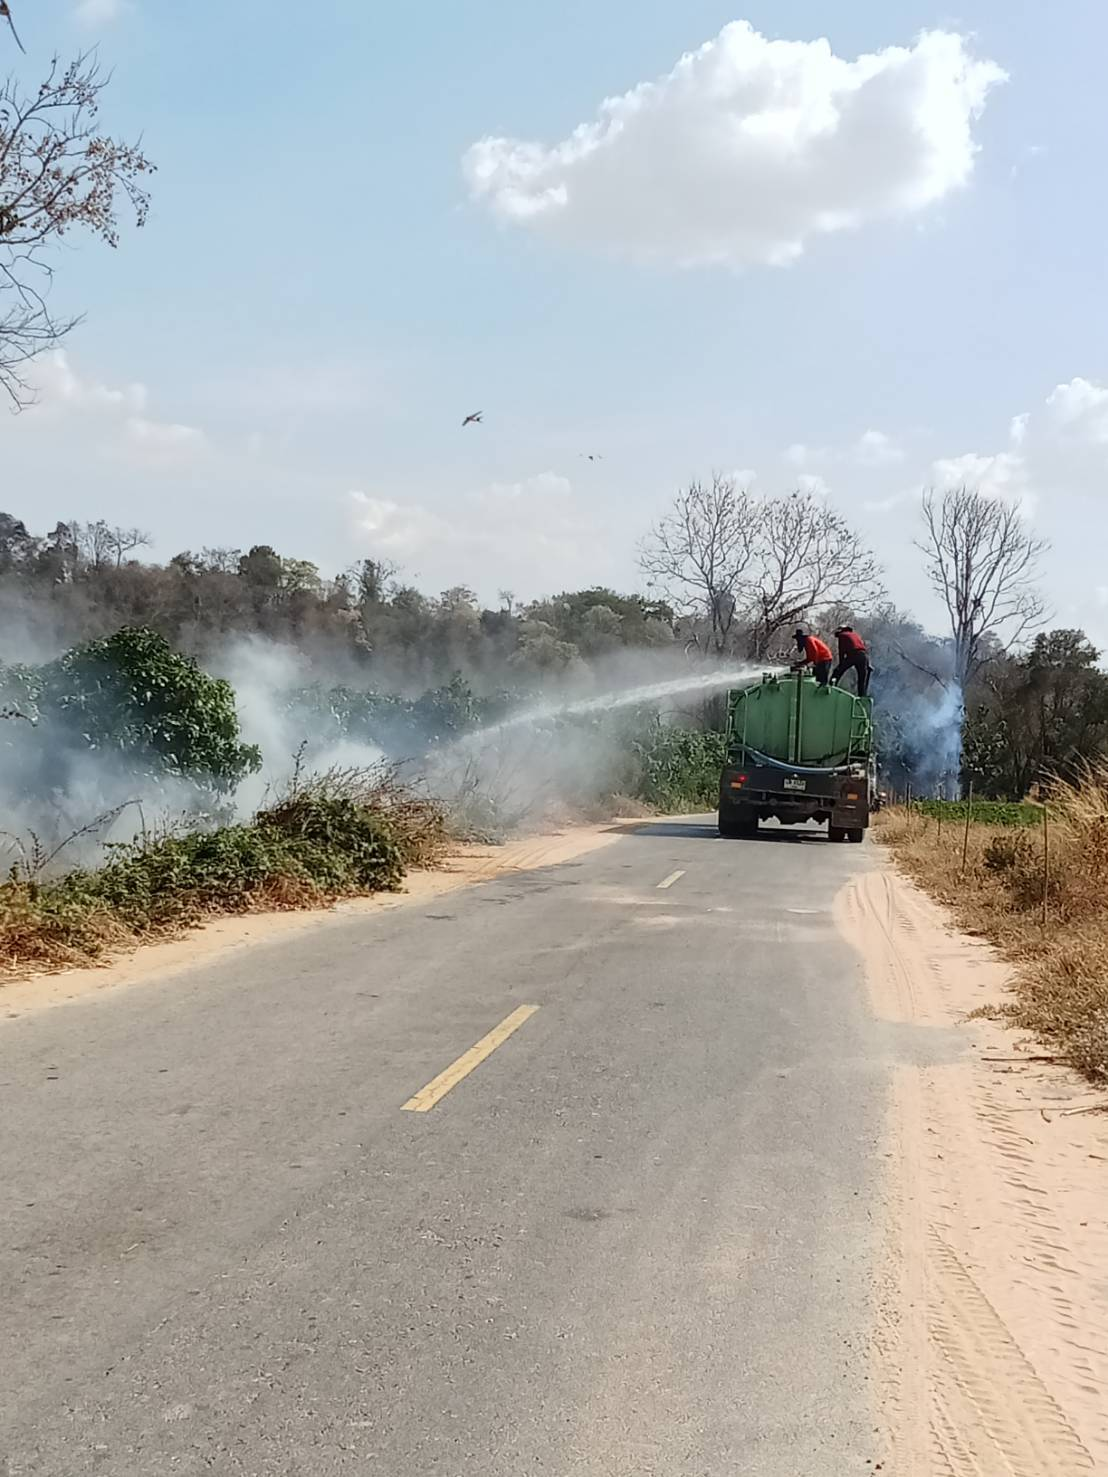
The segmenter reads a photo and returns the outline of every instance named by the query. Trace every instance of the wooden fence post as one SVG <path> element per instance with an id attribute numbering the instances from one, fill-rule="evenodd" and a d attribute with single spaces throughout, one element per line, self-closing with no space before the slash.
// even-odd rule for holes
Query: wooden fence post
<path id="1" fill-rule="evenodd" d="M 973 783 L 971 779 L 969 786 L 962 856 L 962 875 L 964 876 L 967 867 L 969 839 L 973 805 Z"/>

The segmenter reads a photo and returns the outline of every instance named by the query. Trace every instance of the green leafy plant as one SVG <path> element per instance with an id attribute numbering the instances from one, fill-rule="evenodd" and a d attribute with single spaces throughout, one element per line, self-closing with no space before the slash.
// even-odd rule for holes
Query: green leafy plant
<path id="1" fill-rule="evenodd" d="M 40 671 L 37 713 L 46 741 L 52 725 L 92 751 L 114 751 L 136 768 L 178 775 L 225 792 L 262 765 L 258 747 L 242 743 L 231 684 L 205 673 L 193 659 L 175 651 L 162 636 L 147 628 L 123 628 L 112 636 L 77 646 Z"/>
<path id="2" fill-rule="evenodd" d="M 1037 826 L 1042 825 L 1042 808 L 1037 805 L 1004 801 L 974 800 L 971 807 L 969 801 L 948 801 L 933 799 L 912 800 L 912 813 L 952 822 L 964 822 L 968 814 L 973 822 L 985 825 L 1016 827 Z"/>

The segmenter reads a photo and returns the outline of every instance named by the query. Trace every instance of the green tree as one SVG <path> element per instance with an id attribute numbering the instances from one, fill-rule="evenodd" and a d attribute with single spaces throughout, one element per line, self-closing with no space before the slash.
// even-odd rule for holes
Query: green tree
<path id="1" fill-rule="evenodd" d="M 176 774 L 221 790 L 230 789 L 247 774 L 261 767 L 261 751 L 242 742 L 231 684 L 204 673 L 196 661 L 173 650 L 165 638 L 146 628 L 124 628 L 114 635 L 76 647 L 43 669 L 38 704 L 39 725 L 48 748 L 52 725 L 93 751 L 114 751 L 137 769 Z"/>
<path id="2" fill-rule="evenodd" d="M 1099 653 L 1081 630 L 1060 629 L 1038 635 L 1029 650 L 1018 658 L 994 661 L 988 682 L 981 685 L 979 700 L 972 705 L 966 728 L 966 768 L 980 791 L 992 795 L 1021 799 L 1037 782 L 1054 775 L 1076 779 L 1086 764 L 1108 753 L 1108 675 L 1098 668 Z"/>

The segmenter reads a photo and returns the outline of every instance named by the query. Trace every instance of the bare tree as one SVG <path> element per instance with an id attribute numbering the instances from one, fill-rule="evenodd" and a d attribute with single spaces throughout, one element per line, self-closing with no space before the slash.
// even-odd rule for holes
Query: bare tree
<path id="1" fill-rule="evenodd" d="M 109 547 L 114 555 L 116 568 L 121 567 L 125 556 L 140 548 L 149 548 L 152 543 L 151 535 L 137 528 L 114 527 L 109 529 Z"/>
<path id="2" fill-rule="evenodd" d="M 125 555 L 140 547 L 149 547 L 152 541 L 149 534 L 136 528 L 126 528 L 108 525 L 103 519 L 94 523 L 82 524 L 74 522 L 68 526 L 82 563 L 88 567 L 98 571 L 113 565 L 117 568 L 122 566 Z"/>
<path id="3" fill-rule="evenodd" d="M 640 554 L 645 573 L 685 612 L 710 620 L 712 650 L 733 650 L 741 632 L 750 658 L 762 660 L 783 628 L 805 618 L 815 607 L 848 600 L 854 608 L 868 604 L 882 593 L 881 571 L 869 550 L 841 516 L 809 493 L 762 499 L 737 490 L 731 481 L 716 477 L 710 489 L 696 482 L 677 497 L 673 511 L 656 526 Z"/>
<path id="4" fill-rule="evenodd" d="M 640 550 L 640 563 L 651 585 L 659 589 L 677 610 L 709 621 L 711 649 L 718 653 L 727 650 L 738 608 L 740 591 L 754 552 L 754 521 L 751 515 L 749 495 L 730 479 L 715 474 L 709 487 L 696 480 L 677 495 L 673 508 L 651 531 Z"/>
<path id="5" fill-rule="evenodd" d="M 41 352 L 57 345 L 79 320 L 54 316 L 45 300 L 53 277 L 52 254 L 65 238 L 83 229 L 115 248 L 119 240 L 118 202 L 120 195 L 133 210 L 138 227 L 146 220 L 149 198 L 140 181 L 153 167 L 138 147 L 113 140 L 97 130 L 99 100 L 108 80 L 87 53 L 63 68 L 55 57 L 46 80 L 32 94 L 25 94 L 11 77 L 0 88 L 0 385 L 18 408 L 34 398 L 27 375 L 29 363 Z"/>
<path id="6" fill-rule="evenodd" d="M 979 671 L 991 651 L 1007 652 L 1044 622 L 1046 611 L 1037 589 L 1040 557 L 1049 545 L 1031 533 L 1019 508 L 964 486 L 944 492 L 940 499 L 932 491 L 924 496 L 922 507 L 925 534 L 916 544 L 925 557 L 929 581 L 948 611 L 954 652 L 954 674 L 960 689 Z"/>
<path id="7" fill-rule="evenodd" d="M 780 631 L 805 619 L 817 607 L 846 601 L 854 609 L 864 608 L 884 594 L 880 568 L 864 542 L 839 513 L 810 493 L 797 492 L 789 496 L 767 499 L 758 506 L 757 559 L 746 594 L 750 657 L 764 660 Z"/>

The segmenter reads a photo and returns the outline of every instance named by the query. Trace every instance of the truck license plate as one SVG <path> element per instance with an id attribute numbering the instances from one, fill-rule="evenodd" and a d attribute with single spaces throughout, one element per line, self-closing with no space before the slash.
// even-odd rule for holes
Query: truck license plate
<path id="1" fill-rule="evenodd" d="M 786 777 L 783 782 L 783 786 L 785 790 L 794 791 L 802 791 L 806 790 L 806 780 L 798 777 Z"/>

